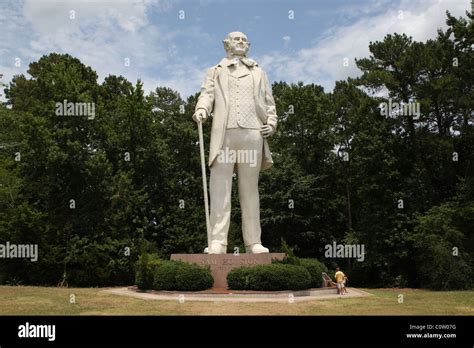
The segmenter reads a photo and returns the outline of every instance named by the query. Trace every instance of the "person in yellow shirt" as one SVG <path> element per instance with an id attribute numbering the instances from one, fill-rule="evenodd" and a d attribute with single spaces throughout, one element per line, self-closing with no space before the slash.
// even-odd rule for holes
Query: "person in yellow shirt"
<path id="1" fill-rule="evenodd" d="M 344 282 L 346 278 L 345 274 L 341 271 L 340 270 L 338 266 L 336 269 L 335 277 L 336 281 L 337 293 L 343 295 L 345 292 Z"/>

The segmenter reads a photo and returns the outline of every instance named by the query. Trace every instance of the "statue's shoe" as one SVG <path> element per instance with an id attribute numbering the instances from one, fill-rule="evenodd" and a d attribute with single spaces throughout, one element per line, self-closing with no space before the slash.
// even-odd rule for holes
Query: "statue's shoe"
<path id="1" fill-rule="evenodd" d="M 256 254 L 265 253 L 269 253 L 269 249 L 264 247 L 260 244 L 253 244 L 249 246 L 246 246 L 246 252 L 249 253 Z"/>
<path id="2" fill-rule="evenodd" d="M 215 243 L 211 243 L 211 247 L 208 249 L 208 253 L 211 254 L 226 254 L 227 250 L 227 246 L 219 243 L 217 243 L 213 242 Z"/>

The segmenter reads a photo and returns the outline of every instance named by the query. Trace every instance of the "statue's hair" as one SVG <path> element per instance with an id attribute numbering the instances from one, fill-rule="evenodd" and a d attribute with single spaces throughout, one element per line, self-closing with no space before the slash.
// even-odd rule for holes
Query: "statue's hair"
<path id="1" fill-rule="evenodd" d="M 236 33 L 242 34 L 246 37 L 247 37 L 244 33 L 237 31 L 233 31 L 235 32 L 230 32 L 223 41 L 225 51 L 228 53 L 229 53 L 230 49 L 230 41 L 233 34 L 238 34 Z M 250 42 L 248 41 L 247 41 L 249 46 L 250 46 Z"/>

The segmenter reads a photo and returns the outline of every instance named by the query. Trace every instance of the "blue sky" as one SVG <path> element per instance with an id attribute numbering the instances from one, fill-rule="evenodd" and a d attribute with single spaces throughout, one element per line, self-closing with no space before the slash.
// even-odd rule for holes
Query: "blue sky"
<path id="1" fill-rule="evenodd" d="M 174 88 L 185 97 L 198 91 L 206 68 L 215 64 L 224 56 L 222 41 L 228 32 L 238 30 L 247 34 L 251 43 L 250 54 L 267 72 L 271 81 L 279 80 L 320 84 L 327 90 L 332 89 L 336 80 L 359 74 L 353 59 L 368 56 L 368 42 L 382 39 L 388 33 L 398 32 L 413 36 L 414 40 L 424 40 L 436 36 L 437 27 L 445 27 L 445 11 L 450 10 L 455 16 L 462 16 L 470 7 L 470 0 L 321 0 L 317 1 L 289 0 L 181 0 L 177 1 L 161 0 L 62 0 L 0 0 L 0 71 L 4 83 L 9 82 L 14 74 L 25 73 L 29 63 L 50 52 L 69 53 L 97 71 L 100 83 L 108 74 L 123 75 L 133 82 L 140 78 L 149 92 L 159 85 Z M 295 18 L 289 17 L 292 10 Z"/>

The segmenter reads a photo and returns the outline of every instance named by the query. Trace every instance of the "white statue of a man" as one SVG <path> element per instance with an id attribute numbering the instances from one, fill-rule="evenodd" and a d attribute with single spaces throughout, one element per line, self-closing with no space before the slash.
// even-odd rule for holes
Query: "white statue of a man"
<path id="1" fill-rule="evenodd" d="M 209 254 L 224 254 L 227 250 L 227 237 L 230 224 L 231 206 L 232 174 L 236 171 L 238 178 L 238 187 L 242 218 L 242 233 L 247 253 L 269 253 L 268 249 L 262 246 L 261 239 L 260 212 L 258 186 L 259 172 L 270 167 L 273 163 L 266 137 L 274 135 L 277 125 L 277 117 L 275 104 L 266 74 L 254 60 L 246 57 L 250 44 L 245 34 L 238 32 L 231 32 L 223 42 L 227 55 L 216 65 L 208 69 L 193 117 L 196 122 L 204 122 L 211 113 L 213 113 L 209 158 L 210 174 L 210 204 L 211 244 L 209 248 Z"/>

